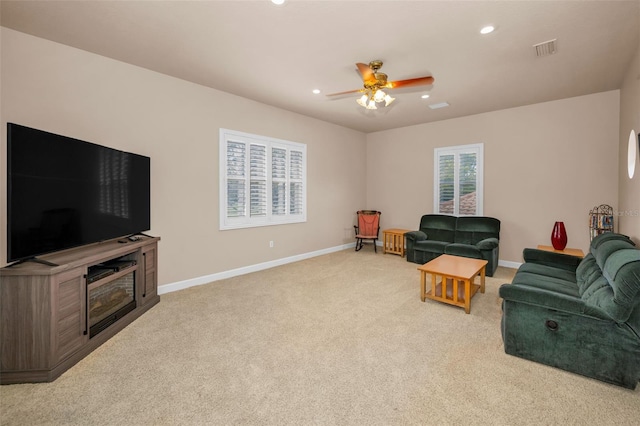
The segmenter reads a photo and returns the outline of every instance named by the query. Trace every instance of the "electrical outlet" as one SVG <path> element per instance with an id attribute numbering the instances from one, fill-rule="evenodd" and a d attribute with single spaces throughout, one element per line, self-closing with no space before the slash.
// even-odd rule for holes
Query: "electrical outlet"
<path id="1" fill-rule="evenodd" d="M 270 240 L 272 241 L 269 241 L 269 247 L 272 248 L 274 247 L 274 241 Z"/>

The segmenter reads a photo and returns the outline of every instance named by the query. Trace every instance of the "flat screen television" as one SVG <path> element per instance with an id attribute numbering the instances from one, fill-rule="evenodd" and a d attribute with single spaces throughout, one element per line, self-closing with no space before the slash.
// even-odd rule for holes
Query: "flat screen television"
<path id="1" fill-rule="evenodd" d="M 44 254 L 139 233 L 150 229 L 150 158 L 12 123 L 7 123 L 7 262 L 13 262 L 33 258 Z"/>

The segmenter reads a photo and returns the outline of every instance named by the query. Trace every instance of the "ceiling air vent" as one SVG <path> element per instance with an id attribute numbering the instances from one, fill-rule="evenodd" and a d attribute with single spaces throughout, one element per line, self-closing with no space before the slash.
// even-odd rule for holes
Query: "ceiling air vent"
<path id="1" fill-rule="evenodd" d="M 436 109 L 448 107 L 450 104 L 447 102 L 440 102 L 442 103 L 438 103 L 427 105 L 432 109 Z"/>
<path id="2" fill-rule="evenodd" d="M 539 57 L 547 56 L 553 54 L 557 52 L 557 39 L 553 39 L 542 43 L 537 44 L 533 46 L 536 52 L 536 56 Z"/>

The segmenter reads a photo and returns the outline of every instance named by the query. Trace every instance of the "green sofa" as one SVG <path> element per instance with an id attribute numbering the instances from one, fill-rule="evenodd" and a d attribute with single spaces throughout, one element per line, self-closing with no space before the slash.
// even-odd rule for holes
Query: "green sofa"
<path id="1" fill-rule="evenodd" d="M 533 249 L 525 249 L 523 254 L 525 262 L 519 268 L 511 284 L 503 284 L 498 293 L 503 298 L 502 335 L 506 353 L 635 390 L 640 377 L 640 251 L 628 237 L 615 233 L 604 233 L 592 240 L 589 253 L 582 259 L 576 257 Z"/>
<path id="2" fill-rule="evenodd" d="M 405 234 L 407 261 L 422 264 L 426 263 L 443 254 L 447 254 L 472 258 L 483 259 L 488 261 L 485 271 L 487 276 L 493 276 L 498 265 L 500 221 L 495 218 L 480 216 L 466 216 L 460 217 L 437 214 L 427 214 L 422 216 L 418 231 L 412 231 Z"/>

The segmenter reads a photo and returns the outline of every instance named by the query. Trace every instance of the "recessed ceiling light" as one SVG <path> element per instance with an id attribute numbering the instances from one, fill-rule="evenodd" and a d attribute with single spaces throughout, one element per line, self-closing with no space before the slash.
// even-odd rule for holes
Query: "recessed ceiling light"
<path id="1" fill-rule="evenodd" d="M 284 4 L 285 0 L 271 0 L 273 4 L 277 5 L 281 5 Z"/>
<path id="2" fill-rule="evenodd" d="M 421 96 L 422 99 L 426 99 L 430 97 L 430 96 L 429 94 L 425 94 Z"/>
<path id="3" fill-rule="evenodd" d="M 494 31 L 495 29 L 495 27 L 491 25 L 490 25 L 483 27 L 480 31 L 481 34 L 485 35 L 490 33 Z"/>
<path id="4" fill-rule="evenodd" d="M 318 89 L 315 89 L 311 92 L 315 94 L 319 94 L 322 92 Z"/>

